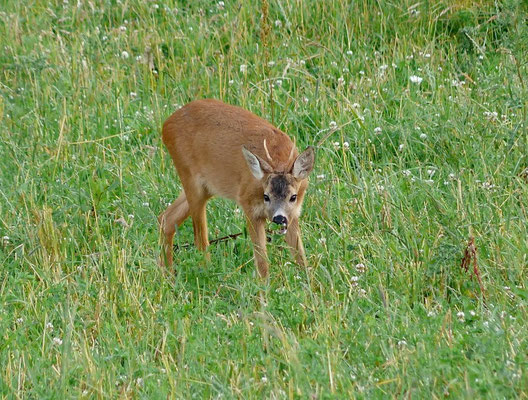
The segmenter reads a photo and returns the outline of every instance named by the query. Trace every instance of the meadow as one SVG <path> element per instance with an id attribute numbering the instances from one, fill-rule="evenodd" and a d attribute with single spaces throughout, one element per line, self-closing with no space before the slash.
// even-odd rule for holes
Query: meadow
<path id="1" fill-rule="evenodd" d="M 528 7 L 525 1 L 450 0 L 278 1 L 1 0 L 0 15 L 0 399 L 131 398 L 337 398 L 528 398 L 528 119 Z M 295 138 L 298 147 L 317 146 L 317 157 L 301 220 L 309 267 L 296 266 L 280 236 L 271 235 L 269 283 L 257 278 L 243 215 L 229 200 L 213 199 L 208 206 L 210 239 L 241 232 L 239 237 L 212 245 L 209 265 L 193 246 L 192 224 L 188 220 L 177 233 L 174 272 L 158 267 L 159 243 L 158 216 L 182 189 L 160 136 L 162 122 L 182 104 L 207 96 L 252 110 Z"/>

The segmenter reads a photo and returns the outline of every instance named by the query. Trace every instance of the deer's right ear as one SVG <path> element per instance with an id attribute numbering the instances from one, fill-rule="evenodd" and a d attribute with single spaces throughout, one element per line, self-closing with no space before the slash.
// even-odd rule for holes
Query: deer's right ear
<path id="1" fill-rule="evenodd" d="M 269 164 L 252 153 L 243 146 L 242 147 L 242 151 L 247 163 L 249 168 L 253 175 L 256 179 L 260 180 L 264 177 L 264 173 L 271 173 L 271 168 Z"/>

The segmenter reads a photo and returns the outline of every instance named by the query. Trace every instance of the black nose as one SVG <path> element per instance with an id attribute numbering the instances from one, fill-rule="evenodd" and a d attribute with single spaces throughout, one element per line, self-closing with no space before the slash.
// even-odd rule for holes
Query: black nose
<path id="1" fill-rule="evenodd" d="M 273 217 L 273 222 L 280 225 L 284 225 L 287 224 L 287 218 L 281 215 L 276 215 L 278 216 Z"/>

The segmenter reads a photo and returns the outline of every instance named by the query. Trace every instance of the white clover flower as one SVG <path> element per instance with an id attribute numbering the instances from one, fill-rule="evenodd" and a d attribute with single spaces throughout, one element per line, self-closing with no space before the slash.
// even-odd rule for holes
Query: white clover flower
<path id="1" fill-rule="evenodd" d="M 53 337 L 53 344 L 56 345 L 62 345 L 63 341 L 59 337 L 55 337 L 54 339 Z"/>
<path id="2" fill-rule="evenodd" d="M 268 64 L 269 67 L 271 67 L 275 65 L 276 64 L 275 61 L 269 61 Z"/>
<path id="3" fill-rule="evenodd" d="M 427 53 L 425 54 L 424 55 L 425 58 L 430 58 L 431 56 L 431 54 L 429 53 Z"/>
<path id="4" fill-rule="evenodd" d="M 399 340 L 398 343 L 398 347 L 403 347 L 407 346 L 407 342 L 404 340 Z"/>
<path id="5" fill-rule="evenodd" d="M 281 79 L 277 79 L 276 81 L 275 79 L 275 85 L 280 86 L 278 87 L 282 86 L 283 81 Z"/>
<path id="6" fill-rule="evenodd" d="M 54 327 L 52 323 L 51 322 L 47 322 L 49 323 L 46 323 L 45 327 L 47 328 L 45 329 L 52 330 L 53 330 Z"/>
<path id="7" fill-rule="evenodd" d="M 427 134 L 423 133 L 421 135 L 420 133 L 420 138 L 423 140 L 427 139 L 428 135 L 427 137 Z"/>
<path id="8" fill-rule="evenodd" d="M 144 202 L 143 201 L 142 206 L 147 207 L 149 207 L 149 202 Z"/>
<path id="9" fill-rule="evenodd" d="M 340 148 L 340 143 L 336 141 L 336 142 L 333 143 L 334 150 L 339 150 Z"/>
<path id="10" fill-rule="evenodd" d="M 343 144 L 343 148 L 344 150 L 348 150 L 350 146 L 349 143 L 350 142 L 345 141 Z"/>
<path id="11" fill-rule="evenodd" d="M 133 99 L 137 97 L 137 93 L 135 92 L 130 92 L 130 97 Z"/>
<path id="12" fill-rule="evenodd" d="M 463 311 L 459 311 L 456 315 L 458 320 L 461 322 L 464 322 L 465 320 L 465 313 Z"/>
<path id="13" fill-rule="evenodd" d="M 346 51 L 346 54 L 350 56 L 351 55 L 353 55 L 353 52 L 351 50 L 347 50 L 349 51 Z"/>
<path id="14" fill-rule="evenodd" d="M 240 68 L 240 72 L 242 73 L 246 73 L 247 71 L 247 65 L 243 64 L 241 64 L 239 68 Z"/>
<path id="15" fill-rule="evenodd" d="M 360 273 L 364 273 L 367 269 L 367 267 L 362 263 L 357 263 L 355 267 L 356 271 Z"/>
<path id="16" fill-rule="evenodd" d="M 267 383 L 268 382 L 268 378 L 266 376 L 262 376 L 261 380 L 263 383 Z"/>
<path id="17" fill-rule="evenodd" d="M 127 59 L 129 58 L 129 53 L 126 51 L 122 51 L 121 56 L 122 58 Z"/>
<path id="18" fill-rule="evenodd" d="M 340 76 L 337 81 L 338 83 L 338 85 L 343 85 L 345 82 L 345 80 L 343 76 Z"/>
<path id="19" fill-rule="evenodd" d="M 361 107 L 359 103 L 353 103 L 352 106 L 353 108 L 357 108 L 356 109 Z"/>
<path id="20" fill-rule="evenodd" d="M 374 133 L 376 134 L 380 134 L 382 132 L 382 128 L 378 126 L 379 127 L 374 128 Z"/>
<path id="21" fill-rule="evenodd" d="M 10 241 L 10 237 L 6 235 L 2 237 L 2 241 L 5 243 L 9 242 Z"/>
<path id="22" fill-rule="evenodd" d="M 428 317 L 432 317 L 436 315 L 437 314 L 433 311 L 429 311 L 427 314 Z"/>
<path id="23" fill-rule="evenodd" d="M 411 171 L 407 169 L 407 170 L 402 171 L 402 174 L 407 177 L 411 175 Z"/>
<path id="24" fill-rule="evenodd" d="M 119 27 L 119 28 L 121 32 L 125 32 L 127 29 L 127 27 L 123 25 Z"/>
<path id="25" fill-rule="evenodd" d="M 352 276 L 351 279 L 351 285 L 353 286 L 357 286 L 359 281 L 359 277 L 357 276 Z"/>
<path id="26" fill-rule="evenodd" d="M 399 149 L 400 152 L 403 151 L 404 147 L 405 147 L 404 144 L 400 144 L 398 149 Z"/>
<path id="27" fill-rule="evenodd" d="M 412 83 L 419 84 L 423 81 L 423 78 L 420 77 L 415 75 L 411 75 L 409 78 Z"/>
<path id="28" fill-rule="evenodd" d="M 362 70 L 360 70 L 359 73 L 361 75 L 365 75 L 365 72 Z"/>
<path id="29" fill-rule="evenodd" d="M 451 173 L 448 175 L 449 179 L 454 180 L 456 179 L 456 177 L 454 173 Z"/>
<path id="30" fill-rule="evenodd" d="M 316 178 L 318 180 L 324 180 L 326 176 L 324 175 L 326 174 L 319 174 L 321 175 L 317 175 Z"/>
<path id="31" fill-rule="evenodd" d="M 379 66 L 379 70 L 381 71 L 385 71 L 388 67 L 388 65 L 386 64 L 382 64 L 384 65 Z"/>
<path id="32" fill-rule="evenodd" d="M 136 385 L 139 386 L 143 386 L 143 378 L 139 377 L 136 380 Z"/>
<path id="33" fill-rule="evenodd" d="M 423 181 L 426 183 L 429 184 L 434 184 L 434 180 L 432 179 L 428 179 Z"/>
<path id="34" fill-rule="evenodd" d="M 282 27 L 282 21 L 278 20 L 277 21 L 276 19 L 274 23 L 276 27 Z"/>
<path id="35" fill-rule="evenodd" d="M 337 124 L 336 121 L 330 121 L 329 125 L 330 129 L 335 129 L 337 128 Z"/>
<path id="36" fill-rule="evenodd" d="M 234 80 L 229 80 L 228 83 L 229 85 L 233 85 L 234 84 Z"/>
<path id="37" fill-rule="evenodd" d="M 24 319 L 20 317 L 21 318 L 17 318 L 16 321 L 17 324 L 20 324 L 24 322 Z"/>
<path id="38" fill-rule="evenodd" d="M 493 112 L 485 111 L 483 114 L 486 118 L 490 120 L 494 120 L 497 119 L 498 115 L 498 113 L 497 112 Z"/>
<path id="39" fill-rule="evenodd" d="M 218 5 L 218 8 L 223 9 L 225 5 L 224 1 L 219 1 L 217 5 Z"/>
<path id="40" fill-rule="evenodd" d="M 476 316 L 476 312 L 474 310 L 470 310 L 469 313 L 472 317 Z"/>
<path id="41" fill-rule="evenodd" d="M 433 169 L 429 169 L 428 168 L 427 173 L 431 178 L 435 173 L 436 171 Z"/>

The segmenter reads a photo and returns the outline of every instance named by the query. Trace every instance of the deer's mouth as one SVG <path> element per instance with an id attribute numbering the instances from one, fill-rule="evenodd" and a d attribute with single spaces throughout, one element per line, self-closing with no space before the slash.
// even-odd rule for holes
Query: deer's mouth
<path id="1" fill-rule="evenodd" d="M 278 232 L 281 235 L 285 235 L 287 232 L 288 227 L 286 223 L 284 223 L 280 225 L 280 228 Z"/>

